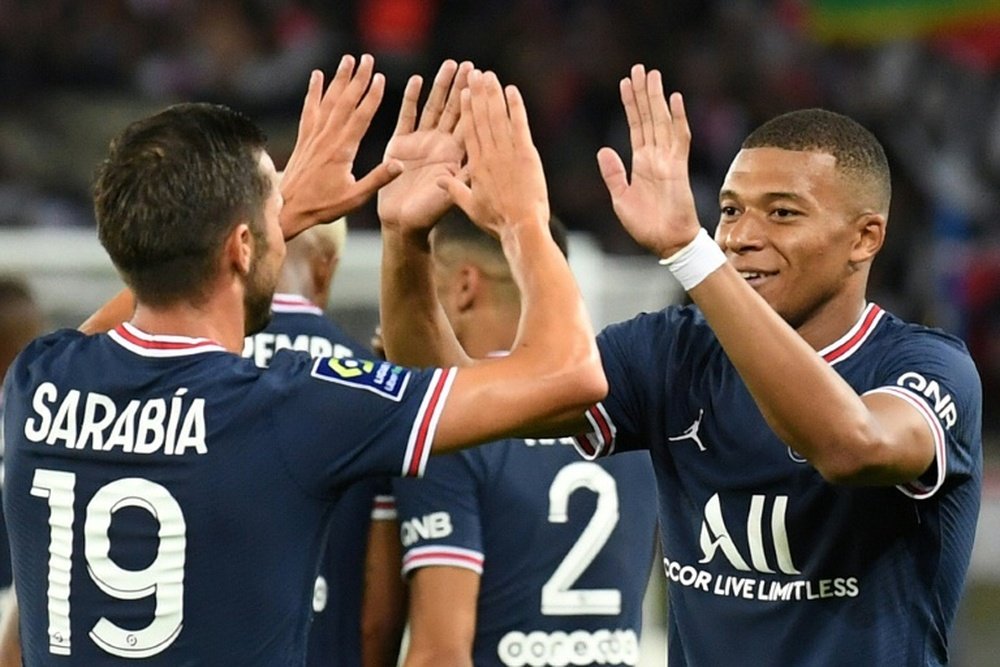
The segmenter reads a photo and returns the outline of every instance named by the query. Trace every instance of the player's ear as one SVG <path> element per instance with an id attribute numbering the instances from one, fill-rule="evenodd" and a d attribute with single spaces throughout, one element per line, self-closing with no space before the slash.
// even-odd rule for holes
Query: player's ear
<path id="1" fill-rule="evenodd" d="M 868 212 L 860 215 L 855 221 L 855 236 L 850 258 L 853 263 L 861 263 L 872 260 L 884 244 L 887 222 L 886 216 L 878 213 Z"/>
<path id="2" fill-rule="evenodd" d="M 336 253 L 324 252 L 315 252 L 310 261 L 310 277 L 314 292 L 319 295 L 327 295 L 335 272 L 339 261 L 339 257 Z"/>
<path id="3" fill-rule="evenodd" d="M 240 223 L 233 228 L 226 238 L 224 245 L 224 256 L 228 264 L 241 274 L 245 275 L 249 273 L 254 253 L 256 251 L 255 242 L 252 231 L 247 223 Z"/>
<path id="4" fill-rule="evenodd" d="M 478 267 L 472 264 L 463 264 L 457 272 L 456 279 L 458 284 L 455 291 L 456 299 L 456 305 L 459 312 L 463 312 L 468 310 L 473 306 L 480 291 L 482 289 L 484 277 Z"/>

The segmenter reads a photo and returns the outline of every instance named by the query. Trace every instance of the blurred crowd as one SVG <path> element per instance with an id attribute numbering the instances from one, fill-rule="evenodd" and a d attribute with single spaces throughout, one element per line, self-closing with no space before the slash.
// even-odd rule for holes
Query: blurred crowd
<path id="1" fill-rule="evenodd" d="M 341 53 L 372 52 L 389 82 L 386 98 L 362 149 L 361 169 L 376 164 L 394 123 L 402 88 L 409 73 L 432 74 L 442 58 L 470 59 L 522 88 L 546 169 L 553 207 L 571 230 L 591 232 L 609 254 L 640 252 L 615 220 L 593 156 L 602 144 L 626 153 L 627 137 L 616 84 L 634 61 L 663 69 L 668 87 L 684 92 L 693 131 L 692 178 L 705 226 L 714 227 L 717 188 L 745 133 L 767 118 L 795 107 L 821 106 L 848 113 L 872 129 L 885 142 L 896 179 L 888 247 L 877 262 L 872 280 L 875 300 L 902 316 L 943 327 L 969 340 L 985 381 L 987 426 L 1000 431 L 1000 412 L 989 406 L 1000 398 L 1000 225 L 993 214 L 1000 205 L 1000 11 L 970 25 L 913 34 L 886 24 L 859 41 L 814 21 L 825 0 L 242 0 L 0 0 L 0 226 L 90 226 L 89 180 L 110 136 L 133 118 L 174 101 L 198 99 L 227 103 L 248 113 L 268 129 L 278 164 L 292 147 L 298 112 L 310 68 L 331 69 Z M 354 228 L 377 228 L 373 205 L 352 220 Z"/>

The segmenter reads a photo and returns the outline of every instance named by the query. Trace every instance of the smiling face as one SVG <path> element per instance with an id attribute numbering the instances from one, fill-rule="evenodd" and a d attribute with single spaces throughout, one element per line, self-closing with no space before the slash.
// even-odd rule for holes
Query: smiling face
<path id="1" fill-rule="evenodd" d="M 881 243 L 886 218 L 869 208 L 850 177 L 838 170 L 835 156 L 828 153 L 765 147 L 742 149 L 732 163 L 720 193 L 720 220 L 715 236 L 730 262 L 757 292 L 792 326 L 798 330 L 811 324 L 829 322 L 834 335 L 838 326 L 853 324 L 862 308 L 869 264 Z"/>

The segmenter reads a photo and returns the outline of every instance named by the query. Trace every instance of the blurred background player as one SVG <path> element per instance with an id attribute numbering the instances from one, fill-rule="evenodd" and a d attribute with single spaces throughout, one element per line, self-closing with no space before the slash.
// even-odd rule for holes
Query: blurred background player
<path id="1" fill-rule="evenodd" d="M 643 597 L 652 566 L 656 531 L 656 493 L 649 456 L 644 451 L 596 463 L 581 461 L 570 440 L 509 439 L 439 458 L 421 480 L 394 482 L 404 551 L 403 568 L 410 584 L 409 642 L 404 664 L 408 667 L 458 665 L 483 667 L 519 664 L 637 664 Z M 452 210 L 436 225 L 431 235 L 435 283 L 440 300 L 459 341 L 472 358 L 503 357 L 515 338 L 520 317 L 520 297 L 499 243 L 473 225 L 460 211 Z M 562 223 L 552 220 L 553 236 L 565 253 L 567 239 Z"/>
<path id="2" fill-rule="evenodd" d="M 18 353 L 33 339 L 42 333 L 46 326 L 44 317 L 28 285 L 23 279 L 13 276 L 0 276 L 0 383 L 6 375 L 7 370 Z M 9 547 L 5 520 L 0 514 L 0 600 L 12 583 Z M 3 393 L 0 385 L 0 417 L 3 413 Z M 0 433 L 0 458 L 3 454 L 3 437 Z M 3 476 L 0 470 L 0 492 L 2 492 Z M 4 608 L 0 604 L 0 614 Z"/>
<path id="3" fill-rule="evenodd" d="M 3 420 L 3 399 L 2 380 L 17 354 L 33 339 L 42 333 L 46 327 L 45 318 L 28 285 L 22 278 L 13 276 L 0 276 L 0 425 Z M 12 576 L 9 544 L 5 519 L 0 511 L 0 638 L 9 634 L 12 639 L 0 642 L 0 667 L 16 667 L 20 665 L 20 653 L 17 638 L 18 613 L 12 598 Z M 0 460 L 2 460 L 4 439 L 0 431 Z M 0 468 L 0 495 L 3 487 L 3 472 Z"/>
<path id="4" fill-rule="evenodd" d="M 349 485 L 337 499 L 332 509 L 327 545 L 315 583 L 307 664 L 314 667 L 385 667 L 396 664 L 404 622 L 405 588 L 399 576 L 400 550 L 388 480 L 364 479 Z M 312 357 L 348 357 L 373 358 L 370 351 L 323 314 L 336 270 L 345 247 L 348 221 L 343 217 L 331 223 L 314 226 L 286 244 L 286 256 L 271 305 L 272 320 L 263 331 L 246 338 L 242 356 L 252 358 L 259 367 L 266 367 L 277 350 L 290 349 L 309 352 Z"/>

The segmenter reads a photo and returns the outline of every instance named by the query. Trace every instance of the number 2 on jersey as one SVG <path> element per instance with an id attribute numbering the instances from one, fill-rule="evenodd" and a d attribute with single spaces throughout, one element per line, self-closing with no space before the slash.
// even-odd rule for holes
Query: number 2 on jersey
<path id="1" fill-rule="evenodd" d="M 589 522 L 573 546 L 542 588 L 541 612 L 546 615 L 615 615 L 621 612 L 621 592 L 617 589 L 573 589 L 573 585 L 606 544 L 619 519 L 619 503 L 615 479 L 596 463 L 580 461 L 565 465 L 555 477 L 549 489 L 549 521 L 553 523 L 566 523 L 568 519 L 567 507 L 570 496 L 579 489 L 585 488 L 597 494 L 597 504 Z"/>
<path id="2" fill-rule="evenodd" d="M 142 478 L 123 478 L 101 487 L 87 503 L 84 520 L 84 554 L 88 572 L 96 585 L 106 594 L 119 600 L 134 600 L 153 595 L 156 599 L 154 618 L 146 627 L 136 630 L 124 629 L 102 616 L 88 634 L 92 640 L 107 653 L 125 658 L 146 658 L 162 652 L 173 642 L 181 631 L 183 618 L 183 587 L 186 541 L 186 526 L 181 508 L 169 491 L 157 483 Z M 71 655 L 70 590 L 74 527 L 75 473 L 38 469 L 33 478 L 31 494 L 48 500 L 50 533 L 47 592 L 50 652 L 59 655 Z M 126 507 L 146 509 L 158 522 L 159 546 L 154 561 L 140 570 L 125 570 L 111 559 L 109 531 L 114 513 Z"/>

